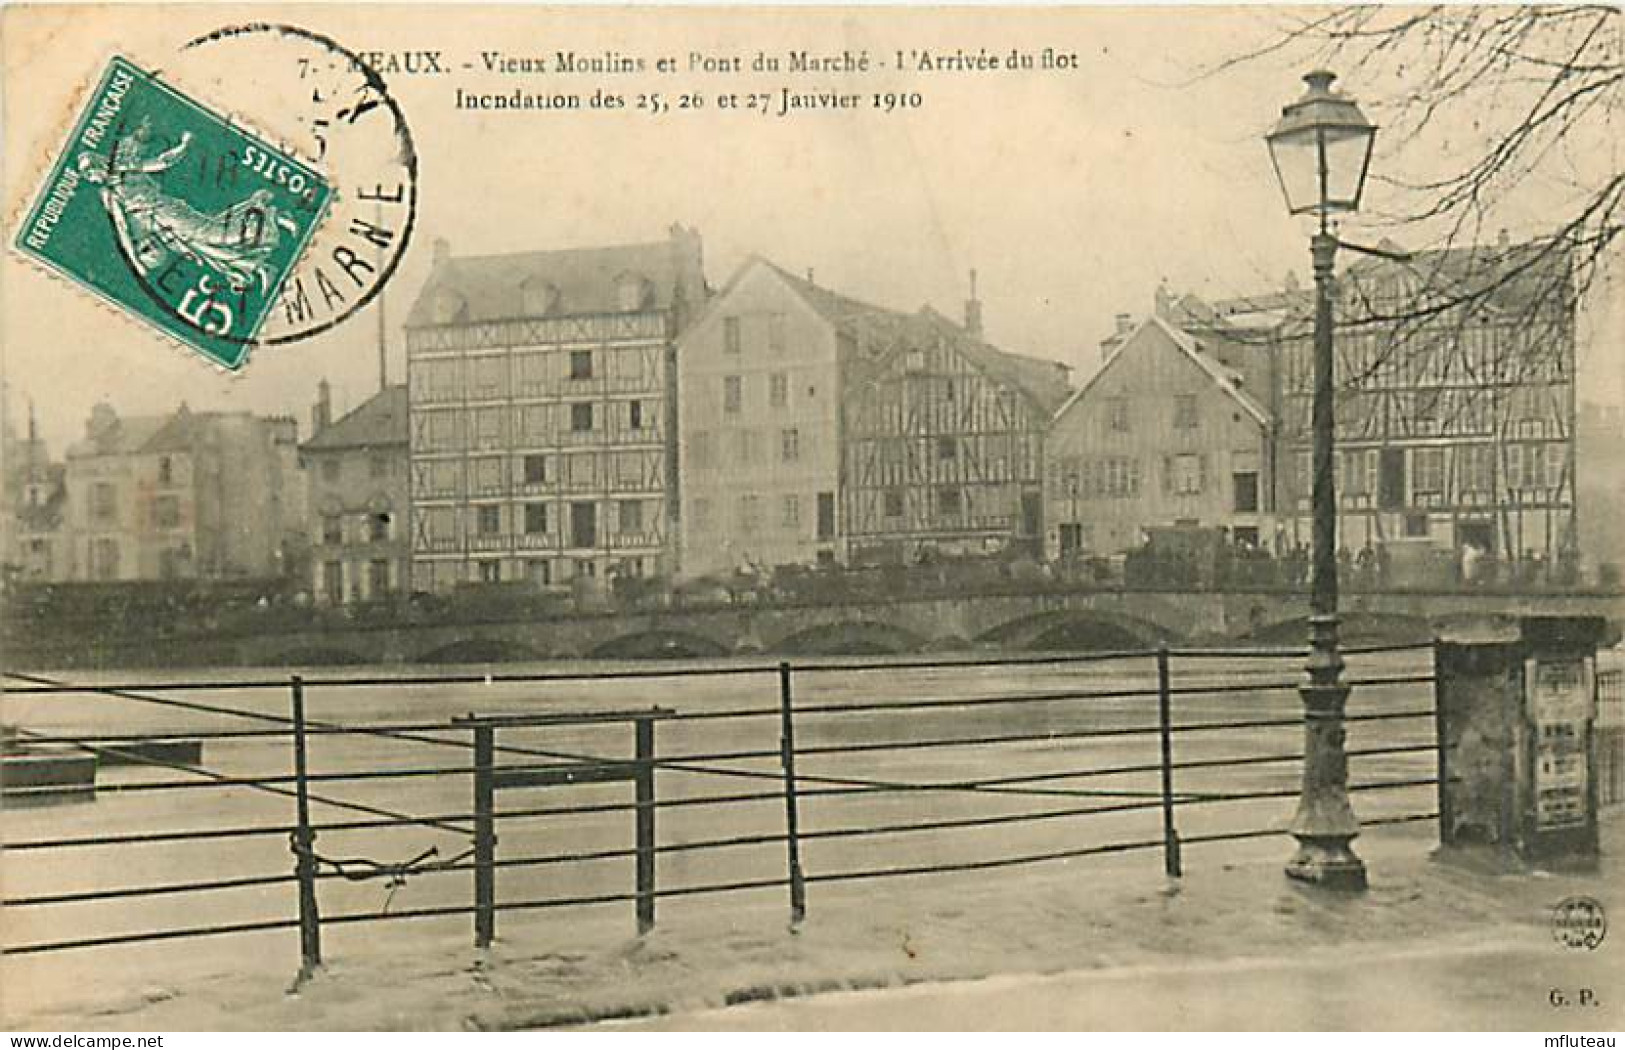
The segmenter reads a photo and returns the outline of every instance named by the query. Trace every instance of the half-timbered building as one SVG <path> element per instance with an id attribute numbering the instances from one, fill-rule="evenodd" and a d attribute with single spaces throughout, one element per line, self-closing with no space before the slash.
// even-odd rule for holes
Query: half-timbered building
<path id="1" fill-rule="evenodd" d="M 1116 336 L 1105 364 L 1057 413 L 1046 444 L 1046 503 L 1053 522 L 1046 550 L 1051 558 L 1113 555 L 1139 547 L 1147 527 L 1183 525 L 1225 528 L 1238 543 L 1261 545 L 1273 539 L 1273 424 L 1267 408 L 1247 385 L 1245 373 L 1225 361 L 1245 357 L 1244 351 L 1210 335 L 1201 340 L 1154 314 Z"/>
<path id="2" fill-rule="evenodd" d="M 982 340 L 974 298 L 963 327 L 929 308 L 907 314 L 862 302 L 755 258 L 749 259 L 684 338 L 678 355 L 684 490 L 683 573 L 694 575 L 742 567 L 830 561 L 913 561 L 928 556 L 995 553 L 1024 542 L 1036 550 L 1042 533 L 1042 444 L 1049 417 L 1070 392 L 1063 365 L 999 351 Z"/>
<path id="3" fill-rule="evenodd" d="M 1504 244 L 1421 253 L 1405 263 L 1367 259 L 1351 265 L 1340 283 L 1336 337 L 1339 543 L 1353 551 L 1409 540 L 1456 552 L 1468 545 L 1499 558 L 1545 562 L 1575 554 L 1575 298 L 1565 253 L 1549 243 Z M 1312 305 L 1305 296 L 1280 330 L 1283 509 L 1294 512 L 1293 533 L 1306 541 L 1309 533 L 1312 366 Z"/>
<path id="4" fill-rule="evenodd" d="M 677 491 L 674 351 L 676 335 L 707 299 L 699 234 L 674 226 L 667 241 L 610 247 L 457 258 L 438 244 L 434 267 L 407 320 L 414 585 L 442 591 L 463 582 L 525 580 L 544 585 L 583 576 L 647 575 L 669 571 Z"/>

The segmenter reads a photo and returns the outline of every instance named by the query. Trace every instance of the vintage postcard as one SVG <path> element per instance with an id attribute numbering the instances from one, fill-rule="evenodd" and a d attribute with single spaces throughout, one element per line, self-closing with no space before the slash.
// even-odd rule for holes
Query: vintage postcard
<path id="1" fill-rule="evenodd" d="M 1625 829 L 1625 364 L 1620 300 L 1622 17 L 1617 7 L 609 6 L 63 3 L 0 10 L 4 230 L 0 294 L 0 1027 L 34 1031 L 522 1030 L 1529 1031 L 1574 1048 L 1624 1020 L 1619 844 Z"/>

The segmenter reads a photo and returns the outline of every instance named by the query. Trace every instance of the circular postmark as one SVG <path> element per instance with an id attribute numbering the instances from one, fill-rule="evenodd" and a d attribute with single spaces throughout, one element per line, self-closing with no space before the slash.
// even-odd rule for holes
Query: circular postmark
<path id="1" fill-rule="evenodd" d="M 1582 895 L 1565 898 L 1552 908 L 1551 927 L 1554 938 L 1566 948 L 1591 951 L 1600 946 L 1607 932 L 1606 912 L 1602 904 L 1594 898 Z"/>
<path id="2" fill-rule="evenodd" d="M 409 243 L 416 217 L 418 157 L 404 113 L 380 76 L 357 55 L 322 34 L 289 24 L 256 23 L 223 27 L 185 43 L 168 69 L 157 72 L 201 95 L 204 103 L 246 126 L 322 175 L 330 189 L 321 218 L 280 282 L 259 326 L 249 337 L 221 332 L 180 305 L 173 290 L 163 287 L 147 260 L 125 256 L 133 275 L 155 305 L 212 340 L 270 347 L 309 338 L 330 330 L 372 303 L 392 277 Z M 249 150 L 227 156 L 195 158 L 201 177 L 225 186 L 280 176 L 275 159 Z"/>

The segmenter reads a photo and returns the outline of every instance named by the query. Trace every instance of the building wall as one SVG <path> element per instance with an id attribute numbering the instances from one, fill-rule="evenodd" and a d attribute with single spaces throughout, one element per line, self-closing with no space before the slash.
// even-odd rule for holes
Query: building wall
<path id="1" fill-rule="evenodd" d="M 1046 555 L 1053 558 L 1074 552 L 1106 556 L 1138 547 L 1146 526 L 1187 524 L 1249 530 L 1262 543 L 1272 543 L 1275 525 L 1268 508 L 1270 486 L 1268 432 L 1160 329 L 1149 325 L 1141 329 L 1096 379 L 1057 418 L 1047 438 L 1045 492 L 1047 514 Z M 1237 509 L 1237 475 L 1252 476 L 1256 498 L 1254 510 Z"/>
<path id="2" fill-rule="evenodd" d="M 158 453 L 114 451 L 107 454 L 70 454 L 67 463 L 67 555 L 63 578 L 90 581 L 195 578 L 203 573 L 198 556 L 196 465 L 193 455 L 181 451 Z"/>
<path id="3" fill-rule="evenodd" d="M 680 470 L 683 479 L 680 570 L 685 577 L 727 572 L 748 564 L 763 567 L 816 562 L 821 555 L 840 558 L 837 499 L 839 467 L 839 397 L 835 330 L 764 264 L 750 266 L 682 338 L 677 351 Z M 825 504 L 824 534 L 820 535 L 820 503 Z"/>
<path id="4" fill-rule="evenodd" d="M 412 591 L 408 467 L 406 445 L 305 451 L 309 506 L 308 533 L 311 595 L 320 604 L 342 604 L 383 599 Z"/>
<path id="5" fill-rule="evenodd" d="M 425 326 L 408 330 L 413 526 L 414 587 L 443 591 L 466 581 L 527 579 L 540 584 L 565 582 L 576 575 L 603 576 L 613 571 L 643 576 L 667 570 L 670 318 L 662 311 Z M 590 358 L 590 378 L 572 378 L 572 356 Z"/>
<path id="6" fill-rule="evenodd" d="M 1442 549 L 1458 549 L 1468 541 L 1508 559 L 1530 554 L 1549 561 L 1575 542 L 1574 466 L 1575 462 L 1574 355 L 1572 319 L 1552 310 L 1533 318 L 1511 318 L 1494 311 L 1484 318 L 1453 309 L 1400 337 L 1391 326 L 1340 327 L 1336 334 L 1342 390 L 1337 403 L 1339 544 L 1352 550 L 1398 538 L 1425 539 Z M 1308 332 L 1293 332 L 1283 342 L 1282 509 L 1292 513 L 1291 534 L 1307 543 L 1309 532 L 1311 360 Z"/>
<path id="7" fill-rule="evenodd" d="M 909 561 L 929 551 L 947 554 L 987 553 L 1004 549 L 1012 540 L 1042 535 L 1042 447 L 1047 420 L 1018 391 L 983 374 L 949 339 L 877 360 L 865 360 L 863 352 L 853 346 L 843 359 L 844 516 L 852 557 Z"/>

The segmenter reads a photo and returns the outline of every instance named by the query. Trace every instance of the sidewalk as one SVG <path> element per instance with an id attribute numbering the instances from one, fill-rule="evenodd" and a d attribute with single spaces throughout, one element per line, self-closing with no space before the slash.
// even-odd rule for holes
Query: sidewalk
<path id="1" fill-rule="evenodd" d="M 503 942 L 483 956 L 470 946 L 466 929 L 403 923 L 330 945 L 330 965 L 295 995 L 284 994 L 286 984 L 231 966 L 210 977 L 13 1017 L 11 1025 L 48 1029 L 510 1029 L 620 1020 L 668 1028 L 1272 1028 L 1597 1030 L 1625 1023 L 1625 935 L 1615 931 L 1595 952 L 1562 947 L 1550 933 L 1550 908 L 1569 894 L 1588 894 L 1623 916 L 1617 855 L 1591 875 L 1501 874 L 1429 860 L 1431 825 L 1376 830 L 1358 841 L 1372 873 L 1369 892 L 1345 896 L 1304 889 L 1283 878 L 1286 837 L 1200 848 L 1188 858 L 1186 879 L 1168 883 L 1153 853 L 972 876 L 894 880 L 869 886 L 818 886 L 801 932 L 787 931 L 781 895 L 667 907 L 656 930 L 644 938 L 628 936 L 629 915 L 602 912 L 503 919 Z M 1601 1006 L 1550 1007 L 1554 986 L 1576 999 L 1582 986 L 1596 990 Z M 1625 823 L 1616 810 L 1602 827 L 1604 844 L 1618 842 Z"/>

